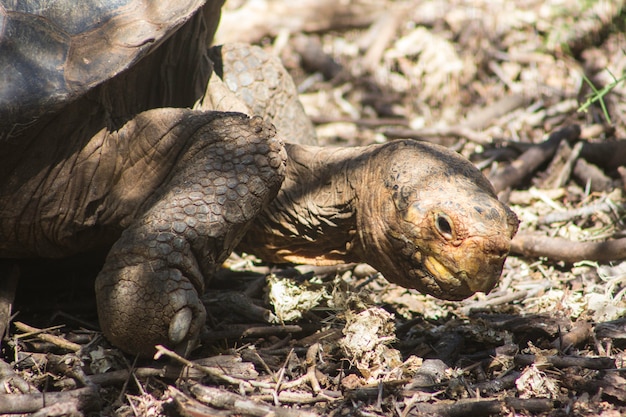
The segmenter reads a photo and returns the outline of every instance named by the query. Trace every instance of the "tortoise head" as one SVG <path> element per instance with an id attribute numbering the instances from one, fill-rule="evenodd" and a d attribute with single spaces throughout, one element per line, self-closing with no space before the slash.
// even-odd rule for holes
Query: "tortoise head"
<path id="1" fill-rule="evenodd" d="M 380 151 L 379 156 L 385 163 L 374 162 L 384 181 L 383 193 L 365 200 L 359 220 L 359 235 L 366 259 L 390 281 L 446 300 L 461 300 L 477 292 L 489 292 L 497 283 L 510 248 L 510 243 L 517 230 L 518 220 L 515 214 L 498 200 L 491 185 L 478 169 L 460 155 L 443 147 L 408 140 L 392 142 Z"/>

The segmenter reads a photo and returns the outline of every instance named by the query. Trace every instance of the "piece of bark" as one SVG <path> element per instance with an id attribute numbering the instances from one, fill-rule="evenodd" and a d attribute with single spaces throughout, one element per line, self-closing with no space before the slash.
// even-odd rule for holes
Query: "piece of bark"
<path id="1" fill-rule="evenodd" d="M 620 177 L 621 181 L 622 189 L 626 189 L 626 167 L 622 166 L 621 166 L 617 168 L 617 171 Z"/>
<path id="2" fill-rule="evenodd" d="M 13 305 L 20 273 L 19 272 L 19 268 L 16 264 L 9 260 L 1 260 L 0 263 L 0 342 L 4 337 L 10 321 L 12 306 Z"/>
<path id="3" fill-rule="evenodd" d="M 569 356 L 542 356 L 540 362 L 543 364 L 549 364 L 557 368 L 578 367 L 597 370 L 610 369 L 616 369 L 615 359 L 608 357 L 591 357 Z M 536 363 L 537 357 L 531 354 L 518 354 L 513 358 L 516 364 L 524 366 L 530 365 Z"/>
<path id="4" fill-rule="evenodd" d="M 393 39 L 399 24 L 399 15 L 396 11 L 392 10 L 381 13 L 377 19 L 370 27 L 368 31 L 363 37 L 360 44 L 364 47 L 360 48 L 366 51 L 361 60 L 362 68 L 372 72 L 381 65 L 381 60 L 383 55 L 389 44 Z"/>
<path id="5" fill-rule="evenodd" d="M 252 394 L 250 397 L 252 399 L 266 401 L 273 401 L 277 399 L 281 404 L 312 404 L 322 402 L 327 402 L 342 398 L 342 395 L 340 391 L 321 390 L 320 394 L 316 394 L 299 391 L 280 391 L 277 396 L 273 393 Z"/>
<path id="6" fill-rule="evenodd" d="M 556 179 L 556 183 L 555 183 L 553 188 L 560 188 L 565 187 L 571 176 L 574 169 L 574 167 L 577 163 L 583 144 L 582 142 L 577 142 L 571 151 Z M 567 142 L 561 142 L 562 144 Z"/>
<path id="7" fill-rule="evenodd" d="M 424 403 L 418 403 L 413 406 L 414 408 L 406 415 L 412 417 L 421 417 L 425 415 L 434 415 L 444 417 L 458 417 L 475 416 L 473 417 L 496 415 L 505 415 L 509 414 L 505 408 L 511 408 L 515 410 L 525 410 L 531 413 L 544 413 L 554 409 L 553 400 L 540 398 L 532 399 L 523 399 L 512 397 L 507 397 L 503 400 L 488 400 L 464 399 L 453 401 L 442 401 L 434 404 Z"/>
<path id="8" fill-rule="evenodd" d="M 611 372 L 606 374 L 602 381 L 603 395 L 613 397 L 623 404 L 626 403 L 626 378 L 623 377 L 616 373 Z"/>
<path id="9" fill-rule="evenodd" d="M 227 410 L 218 410 L 208 406 L 190 397 L 179 390 L 172 386 L 168 387 L 167 395 L 173 399 L 181 416 L 188 417 L 230 417 L 234 414 Z"/>
<path id="10" fill-rule="evenodd" d="M 570 331 L 560 335 L 552 344 L 552 346 L 558 349 L 562 352 L 567 351 L 571 347 L 580 345 L 585 342 L 591 337 L 592 331 L 592 325 L 588 322 L 580 321 L 575 323 L 573 327 Z"/>
<path id="11" fill-rule="evenodd" d="M 308 36 L 300 34 L 293 38 L 292 43 L 296 51 L 301 56 L 301 64 L 304 70 L 311 73 L 320 72 L 327 81 L 333 79 L 344 69 L 341 65 L 335 61 L 333 57 L 325 53 L 323 50 L 321 42 L 317 36 Z"/>
<path id="12" fill-rule="evenodd" d="M 279 321 L 272 311 L 259 305 L 251 298 L 242 292 L 232 291 L 215 291 L 202 298 L 203 302 L 210 310 L 235 311 L 238 316 L 247 318 L 252 323 L 278 323 Z"/>
<path id="13" fill-rule="evenodd" d="M 55 403 L 51 405 L 45 407 L 30 415 L 29 417 L 83 417 L 84 415 L 77 407 L 76 402 L 71 401 L 69 402 L 59 403 Z"/>
<path id="14" fill-rule="evenodd" d="M 16 373 L 11 365 L 0 359 L 0 377 L 1 395 L 16 390 L 22 393 L 29 393 L 38 392 L 37 387 L 33 385 Z"/>
<path id="15" fill-rule="evenodd" d="M 525 290 L 520 290 L 522 291 L 510 292 L 497 297 L 488 298 L 475 301 L 465 306 L 461 307 L 461 311 L 465 314 L 468 315 L 475 311 L 483 310 L 497 306 L 510 303 L 514 301 L 527 298 L 529 291 Z"/>
<path id="16" fill-rule="evenodd" d="M 522 373 L 517 371 L 513 371 L 508 374 L 500 378 L 493 379 L 471 385 L 469 388 L 475 392 L 477 391 L 481 393 L 493 394 L 499 392 L 515 387 L 515 382 Z"/>
<path id="17" fill-rule="evenodd" d="M 138 368 L 131 370 L 125 369 L 113 371 L 88 376 L 88 380 L 92 383 L 102 386 L 109 386 L 122 383 L 127 380 L 133 375 L 140 379 L 146 379 L 150 377 L 158 377 L 173 380 L 180 378 L 184 378 L 190 380 L 198 380 L 204 378 L 207 374 L 195 368 L 174 363 L 170 363 L 163 366 L 147 367 Z M 191 362 L 201 367 L 216 368 L 228 375 L 232 377 L 246 380 L 249 379 L 257 378 L 258 374 L 251 362 L 242 361 L 239 355 L 217 355 L 215 356 L 197 359 Z"/>
<path id="18" fill-rule="evenodd" d="M 212 341 L 224 339 L 235 339 L 251 337 L 264 337 L 292 333 L 313 332 L 321 328 L 321 324 L 317 323 L 310 323 L 312 324 L 292 325 L 259 326 L 249 325 L 242 325 L 238 324 L 234 325 L 230 325 L 228 329 L 224 330 L 209 331 L 202 334 L 200 339 L 203 341 Z"/>
<path id="19" fill-rule="evenodd" d="M 597 166 L 583 159 L 578 159 L 574 167 L 573 172 L 574 176 L 583 187 L 587 187 L 588 183 L 590 192 L 599 192 L 610 191 L 613 187 L 612 180 Z"/>
<path id="20" fill-rule="evenodd" d="M 516 315 L 490 314 L 479 314 L 481 313 L 472 316 L 490 324 L 494 329 L 505 330 L 517 335 L 530 334 L 534 334 L 551 338 L 556 337 L 561 329 L 567 329 L 572 325 L 569 320 L 562 318 L 557 315 L 539 314 L 520 316 Z"/>
<path id="21" fill-rule="evenodd" d="M 621 139 L 619 140 L 610 140 L 599 142 L 585 142 L 580 155 L 583 159 L 608 171 L 614 170 L 621 166 L 626 165 L 626 139 Z"/>
<path id="22" fill-rule="evenodd" d="M 612 321 L 600 323 L 596 324 L 595 331 L 596 339 L 600 340 L 603 339 L 611 339 L 614 344 L 622 347 L 626 346 L 626 316 Z"/>
<path id="23" fill-rule="evenodd" d="M 546 236 L 538 233 L 526 232 L 520 232 L 514 238 L 511 245 L 511 253 L 524 256 L 530 258 L 545 257 L 552 260 L 573 263 L 586 260 L 590 261 L 605 262 L 621 260 L 626 258 L 626 238 L 615 239 L 598 242 L 583 242 L 573 241 L 562 238 Z"/>
<path id="24" fill-rule="evenodd" d="M 98 391 L 94 385 L 69 391 L 28 394 L 0 394 L 0 414 L 14 414 L 33 413 L 51 404 L 60 403 L 74 403 L 77 409 L 86 411 L 91 410 L 98 410 L 101 406 L 101 399 Z"/>
<path id="25" fill-rule="evenodd" d="M 301 410 L 273 406 L 263 402 L 251 400 L 243 396 L 221 389 L 198 384 L 194 384 L 189 387 L 191 392 L 200 402 L 219 409 L 227 409 L 240 415 L 259 416 L 270 415 L 278 417 L 318 417 L 318 414 Z"/>
<path id="26" fill-rule="evenodd" d="M 33 327 L 21 322 L 14 322 L 15 327 L 21 331 L 25 333 L 18 336 L 21 337 L 26 337 L 31 335 L 38 338 L 43 341 L 51 343 L 56 346 L 69 351 L 78 352 L 83 346 L 69 341 L 63 337 L 47 333 L 48 330 Z"/>
<path id="27" fill-rule="evenodd" d="M 446 137 L 446 136 L 466 139 L 476 143 L 486 144 L 491 142 L 490 138 L 485 135 L 466 126 L 457 125 L 455 126 L 433 127 L 427 127 L 418 129 L 402 128 L 391 128 L 383 129 L 382 132 L 387 138 L 391 139 L 404 138 L 421 140 L 425 140 L 433 142 L 439 142 L 435 140 L 435 138 Z"/>
<path id="28" fill-rule="evenodd" d="M 511 94 L 500 99 L 490 105 L 486 106 L 479 105 L 475 110 L 470 111 L 465 120 L 460 125 L 468 129 L 480 131 L 492 124 L 493 120 L 505 115 L 525 105 L 529 100 L 522 94 Z"/>
<path id="29" fill-rule="evenodd" d="M 585 392 L 591 394 L 595 394 L 602 388 L 602 397 L 609 397 L 610 400 L 617 400 L 622 403 L 626 402 L 626 380 L 617 373 L 619 372 L 606 372 L 602 379 L 591 379 L 587 376 L 575 375 L 566 375 L 566 377 L 562 378 L 562 386 L 570 390 L 580 392 Z"/>
<path id="30" fill-rule="evenodd" d="M 552 133 L 546 141 L 531 147 L 527 150 L 509 165 L 497 170 L 492 174 L 490 179 L 496 191 L 500 192 L 506 189 L 517 185 L 534 172 L 545 162 L 553 156 L 561 141 L 566 140 L 571 143 L 575 141 L 579 138 L 581 130 L 578 125 L 569 125 Z"/>
<path id="31" fill-rule="evenodd" d="M 572 148 L 567 141 L 561 141 L 558 146 L 557 149 L 548 166 L 540 179 L 533 184 L 540 189 L 551 189 L 560 188 L 563 186 L 561 183 L 563 175 L 567 174 L 567 168 L 566 168 L 568 161 L 572 156 Z M 566 182 L 569 178 L 569 176 L 565 180 Z M 579 148 L 578 153 L 581 152 Z"/>
<path id="32" fill-rule="evenodd" d="M 571 221 L 588 218 L 600 213 L 611 216 L 614 221 L 618 221 L 621 216 L 626 212 L 626 204 L 617 204 L 608 198 L 600 202 L 583 206 L 579 208 L 562 211 L 556 211 L 541 217 L 536 222 L 543 225 Z"/>
<path id="33" fill-rule="evenodd" d="M 287 31 L 291 33 L 306 32 L 318 32 L 333 29 L 342 29 L 369 26 L 387 6 L 381 3 L 359 0 L 338 4 L 336 0 L 305 0 L 297 2 L 259 0 L 246 2 L 242 7 L 232 10 L 223 8 L 219 27 L 215 36 L 215 44 L 224 44 L 238 42 L 255 43 L 267 36 L 275 37 L 282 31 Z"/>

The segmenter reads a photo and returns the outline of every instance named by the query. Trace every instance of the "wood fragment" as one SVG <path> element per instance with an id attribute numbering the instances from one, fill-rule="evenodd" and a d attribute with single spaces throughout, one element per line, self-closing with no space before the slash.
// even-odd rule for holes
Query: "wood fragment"
<path id="1" fill-rule="evenodd" d="M 292 43 L 296 51 L 301 57 L 301 63 L 304 70 L 311 73 L 320 72 L 326 80 L 332 80 L 343 71 L 343 67 L 331 56 L 324 52 L 321 42 L 318 37 L 314 36 L 297 35 L 292 39 Z"/>
<path id="2" fill-rule="evenodd" d="M 278 417 L 318 417 L 318 414 L 307 411 L 273 406 L 259 401 L 255 401 L 234 393 L 221 389 L 198 384 L 194 384 L 189 387 L 190 392 L 201 402 L 220 409 L 226 409 L 239 414 L 253 416 L 259 416 L 272 415 Z"/>
<path id="3" fill-rule="evenodd" d="M 552 400 L 546 399 L 523 399 L 512 397 L 507 397 L 503 400 L 487 400 L 465 399 L 457 400 L 453 402 L 449 401 L 442 401 L 434 404 L 424 403 L 420 403 L 414 404 L 414 408 L 406 416 L 421 417 L 425 415 L 434 415 L 446 417 L 455 417 L 501 415 L 506 415 L 506 408 L 510 408 L 516 410 L 525 410 L 532 413 L 541 413 L 551 411 L 554 407 Z"/>
<path id="4" fill-rule="evenodd" d="M 626 316 L 612 321 L 607 322 L 599 323 L 595 326 L 595 333 L 597 339 L 609 339 L 614 341 L 618 345 L 622 346 L 626 346 Z"/>
<path id="5" fill-rule="evenodd" d="M 614 170 L 621 166 L 626 165 L 626 139 L 621 139 L 619 140 L 610 140 L 598 142 L 584 142 L 584 143 L 580 156 L 588 162 L 598 166 L 607 171 Z"/>
<path id="6" fill-rule="evenodd" d="M 40 393 L 30 394 L 0 394 L 0 414 L 14 414 L 33 413 L 51 404 L 60 403 L 75 403 L 76 409 L 86 411 L 99 409 L 101 405 L 101 399 L 98 391 L 94 385 L 69 391 Z"/>
<path id="7" fill-rule="evenodd" d="M 214 308 L 223 308 L 224 311 L 230 311 L 234 310 L 239 315 L 248 319 L 252 322 L 263 323 L 277 323 L 278 319 L 272 311 L 256 304 L 253 299 L 242 292 L 234 291 L 217 291 L 212 293 L 210 297 L 203 297 L 202 302 Z"/>
<path id="8" fill-rule="evenodd" d="M 582 142 L 578 142 L 572 149 L 562 169 L 557 177 L 555 187 L 553 188 L 560 188 L 565 187 L 571 176 L 575 165 L 579 157 L 583 144 Z M 561 142 L 562 144 L 567 142 Z"/>
<path id="9" fill-rule="evenodd" d="M 33 327 L 21 322 L 14 322 L 14 324 L 17 329 L 26 333 L 19 336 L 20 337 L 27 337 L 34 336 L 38 338 L 43 341 L 51 343 L 60 348 L 75 352 L 79 352 L 82 347 L 81 345 L 69 341 L 63 337 L 49 334 L 50 333 L 44 333 L 49 329 L 40 329 Z"/>
<path id="10" fill-rule="evenodd" d="M 268 326 L 246 325 L 230 325 L 228 330 L 221 330 L 209 331 L 202 335 L 202 341 L 209 341 L 225 339 L 236 339 L 248 337 L 259 337 L 286 334 L 292 333 L 313 332 L 319 329 L 321 326 L 317 324 L 313 324 L 309 325 L 284 325 Z"/>
<path id="11" fill-rule="evenodd" d="M 476 110 L 470 112 L 466 118 L 460 125 L 471 130 L 475 130 L 479 131 L 484 129 L 493 123 L 493 120 L 505 115 L 526 104 L 529 100 L 522 94 L 512 94 L 502 98 L 487 106 L 481 104 L 477 106 Z"/>
<path id="12" fill-rule="evenodd" d="M 399 22 L 399 17 L 396 11 L 392 11 L 382 12 L 374 23 L 370 26 L 369 31 L 363 36 L 368 39 L 360 44 L 365 45 L 365 53 L 361 60 L 362 67 L 366 70 L 372 72 L 379 66 L 383 55 L 389 44 L 392 40 L 396 32 Z"/>
<path id="13" fill-rule="evenodd" d="M 14 302 L 15 295 L 19 278 L 19 267 L 11 261 L 1 260 L 0 263 L 0 342 L 4 337 L 10 321 L 12 306 Z"/>
<path id="14" fill-rule="evenodd" d="M 172 398 L 176 404 L 181 415 L 185 417 L 232 417 L 232 412 L 225 410 L 218 410 L 208 406 L 188 396 L 173 386 L 168 386 L 167 395 Z"/>
<path id="15" fill-rule="evenodd" d="M 620 375 L 616 373 L 611 372 L 606 374 L 602 381 L 603 394 L 613 397 L 623 404 L 626 403 L 626 379 Z"/>
<path id="16" fill-rule="evenodd" d="M 369 26 L 378 16 L 385 6 L 379 3 L 360 0 L 347 2 L 338 8 L 336 0 L 307 0 L 296 2 L 290 2 L 262 0 L 245 3 L 242 7 L 232 10 L 225 8 L 222 12 L 220 24 L 215 37 L 215 43 L 220 44 L 238 42 L 255 43 L 267 36 L 275 37 L 282 31 L 287 31 L 291 33 L 302 32 L 317 32 L 332 29 L 340 29 Z"/>
<path id="17" fill-rule="evenodd" d="M 96 374 L 87 376 L 90 382 L 101 386 L 108 386 L 122 383 L 134 375 L 141 380 L 151 377 L 158 377 L 171 380 L 175 380 L 181 378 L 192 380 L 199 380 L 207 375 L 194 367 L 184 366 L 174 363 L 169 363 L 163 366 L 143 367 L 136 368 L 132 370 L 125 369 Z M 258 374 L 255 369 L 253 364 L 249 362 L 243 362 L 238 355 L 218 355 L 214 356 L 192 360 L 192 363 L 202 366 L 212 368 L 218 368 L 226 374 L 238 378 L 246 380 L 258 377 Z"/>
<path id="18" fill-rule="evenodd" d="M 606 175 L 598 166 L 590 163 L 583 159 L 578 159 L 574 166 L 573 172 L 574 176 L 582 186 L 586 188 L 588 183 L 590 192 L 605 192 L 610 191 L 613 187 L 613 182 L 611 178 Z"/>
<path id="19" fill-rule="evenodd" d="M 420 140 L 428 140 L 433 138 L 446 137 L 446 136 L 466 139 L 476 143 L 490 143 L 491 139 L 487 136 L 468 127 L 456 125 L 457 126 L 437 127 L 431 127 L 416 129 L 388 128 L 381 131 L 387 138 L 392 139 L 404 138 Z"/>
<path id="20" fill-rule="evenodd" d="M 501 169 L 495 171 L 490 178 L 496 192 L 500 192 L 506 189 L 517 185 L 534 172 L 546 161 L 552 157 L 562 140 L 566 140 L 572 142 L 578 139 L 581 131 L 579 125 L 569 125 L 552 133 L 546 141 L 531 147 L 527 150 L 509 165 Z"/>
<path id="21" fill-rule="evenodd" d="M 0 360 L 0 385 L 2 388 L 2 394 L 9 393 L 16 390 L 20 393 L 29 393 L 38 392 L 38 389 L 32 384 L 17 374 L 11 366 L 3 360 Z"/>
<path id="22" fill-rule="evenodd" d="M 386 126 L 403 126 L 408 128 L 409 123 L 406 119 L 398 118 L 368 118 L 354 119 L 347 117 L 335 117 L 320 115 L 318 116 L 312 116 L 311 119 L 313 123 L 318 125 L 322 124 L 339 123 L 352 123 L 358 126 L 369 128 L 376 128 Z"/>
<path id="23" fill-rule="evenodd" d="M 497 297 L 488 298 L 474 302 L 466 306 L 462 307 L 461 311 L 465 314 L 469 314 L 474 311 L 509 303 L 521 299 L 525 299 L 528 295 L 529 292 L 525 290 L 520 291 L 510 292 Z"/>
<path id="24" fill-rule="evenodd" d="M 576 209 L 572 209 L 565 211 L 553 212 L 541 217 L 536 222 L 541 225 L 571 221 L 591 217 L 600 213 L 610 214 L 617 222 L 626 211 L 626 204 L 617 204 L 608 198 L 597 203 L 586 205 Z"/>
<path id="25" fill-rule="evenodd" d="M 616 369 L 615 359 L 608 357 L 589 357 L 573 356 L 541 356 L 541 364 L 547 363 L 557 368 L 578 367 L 597 370 L 606 369 Z M 515 364 L 526 366 L 535 363 L 536 359 L 536 356 L 531 354 L 517 354 L 514 358 Z"/>
<path id="26" fill-rule="evenodd" d="M 605 262 L 621 260 L 626 258 L 626 238 L 615 239 L 598 242 L 586 242 L 572 241 L 567 239 L 555 237 L 549 237 L 538 233 L 530 232 L 520 232 L 514 238 L 511 245 L 511 253 L 524 256 L 530 258 L 545 257 L 552 260 L 573 263 L 586 260 L 590 261 Z"/>
<path id="27" fill-rule="evenodd" d="M 84 414 L 80 412 L 75 401 L 71 401 L 69 402 L 55 403 L 40 409 L 36 412 L 30 415 L 29 417 L 82 417 Z"/>
<path id="28" fill-rule="evenodd" d="M 279 392 L 277 396 L 265 393 L 249 395 L 251 399 L 266 401 L 272 401 L 276 399 L 281 403 L 286 404 L 311 404 L 334 401 L 342 398 L 342 394 L 340 391 L 322 390 L 317 394 L 299 391 L 290 391 L 284 390 Z"/>
<path id="29" fill-rule="evenodd" d="M 491 394 L 503 391 L 515 387 L 515 382 L 521 374 L 521 372 L 513 371 L 502 377 L 474 384 L 470 386 L 471 390 L 480 392 L 482 394 Z"/>
<path id="30" fill-rule="evenodd" d="M 559 336 L 551 345 L 563 353 L 573 346 L 577 346 L 587 341 L 591 337 L 592 331 L 592 326 L 590 322 L 578 321 L 574 323 L 573 328 L 568 332 Z"/>

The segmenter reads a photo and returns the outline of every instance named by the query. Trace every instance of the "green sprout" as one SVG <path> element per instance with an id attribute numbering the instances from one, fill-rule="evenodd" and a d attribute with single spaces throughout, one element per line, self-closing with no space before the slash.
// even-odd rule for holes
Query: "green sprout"
<path id="1" fill-rule="evenodd" d="M 583 74 L 583 78 L 585 82 L 589 85 L 593 92 L 587 99 L 578 109 L 579 112 L 586 112 L 591 105 L 596 102 L 599 102 L 606 120 L 610 124 L 612 123 L 607 109 L 604 100 L 604 96 L 621 82 L 626 79 L 626 75 L 622 75 L 618 80 L 607 68 L 607 71 L 611 76 L 613 78 L 613 82 L 607 85 L 603 89 L 599 90 L 595 87 L 589 78 Z"/>

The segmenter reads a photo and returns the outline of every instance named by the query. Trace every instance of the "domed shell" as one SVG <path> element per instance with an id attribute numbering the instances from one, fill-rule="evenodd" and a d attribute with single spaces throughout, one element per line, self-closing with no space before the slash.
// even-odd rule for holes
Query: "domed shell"
<path id="1" fill-rule="evenodd" d="M 196 10 L 204 4 L 204 0 L 56 0 L 0 0 L 0 131 L 5 133 L 16 125 L 29 123 L 39 115 L 60 109 L 64 104 L 82 95 L 95 86 L 113 77 L 135 63 L 152 50 L 193 15 Z"/>

